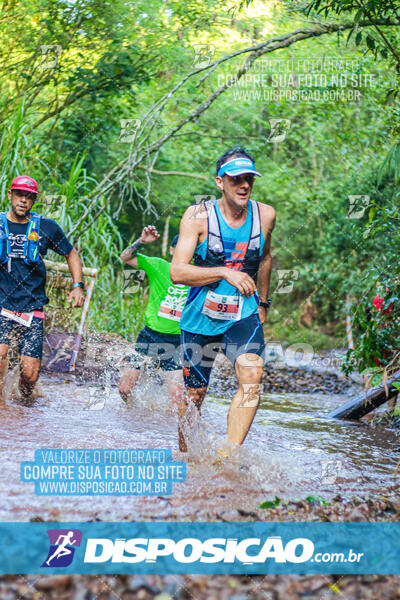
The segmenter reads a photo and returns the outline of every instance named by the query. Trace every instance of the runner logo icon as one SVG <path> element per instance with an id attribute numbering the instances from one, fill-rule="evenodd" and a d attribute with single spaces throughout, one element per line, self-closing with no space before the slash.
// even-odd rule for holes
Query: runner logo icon
<path id="1" fill-rule="evenodd" d="M 65 567 L 71 564 L 74 556 L 75 550 L 74 546 L 79 548 L 82 538 L 82 531 L 75 529 L 51 529 L 53 530 L 46 530 L 49 537 L 50 545 L 49 551 L 47 557 L 41 567 Z"/>

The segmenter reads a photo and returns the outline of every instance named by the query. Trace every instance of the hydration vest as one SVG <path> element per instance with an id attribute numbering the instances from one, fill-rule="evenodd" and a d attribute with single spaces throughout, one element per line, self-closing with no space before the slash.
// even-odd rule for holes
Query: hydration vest
<path id="1" fill-rule="evenodd" d="M 31 211 L 31 216 L 27 226 L 26 234 L 23 251 L 23 256 L 18 258 L 22 258 L 27 265 L 31 266 L 37 263 L 41 260 L 39 253 L 39 245 L 40 223 L 41 216 Z M 6 212 L 0 212 L 0 264 L 7 263 L 10 258 L 12 258 L 10 238 L 10 234 L 7 221 Z"/>
<path id="2" fill-rule="evenodd" d="M 194 256 L 194 264 L 197 266 L 209 267 L 226 266 L 226 256 L 224 248 L 219 219 L 216 210 L 214 201 L 209 200 L 204 203 L 207 212 L 208 226 L 208 239 L 206 255 L 204 259 L 196 253 Z M 233 258 L 229 259 L 229 263 L 239 262 L 243 263 L 240 271 L 245 272 L 249 275 L 256 281 L 257 274 L 260 261 L 261 229 L 261 223 L 259 209 L 257 202 L 250 200 L 252 208 L 252 223 L 250 236 L 245 256 L 244 258 L 237 259 Z M 217 287 L 220 282 L 218 281 L 204 286 L 212 289 Z"/>

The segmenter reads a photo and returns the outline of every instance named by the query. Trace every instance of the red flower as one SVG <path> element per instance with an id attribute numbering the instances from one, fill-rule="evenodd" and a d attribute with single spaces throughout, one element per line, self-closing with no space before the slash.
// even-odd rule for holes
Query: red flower
<path id="1" fill-rule="evenodd" d="M 385 300 L 383 296 L 382 298 L 378 295 L 376 295 L 373 300 L 372 303 L 375 307 L 377 312 L 381 312 L 384 314 L 390 314 L 393 308 L 393 302 L 390 303 L 388 307 L 384 310 L 382 310 L 382 306 L 383 306 Z"/>
<path id="2" fill-rule="evenodd" d="M 380 311 L 381 308 L 384 302 L 384 298 L 382 298 L 378 295 L 376 295 L 373 300 L 372 303 L 375 307 L 376 309 L 376 311 Z"/>

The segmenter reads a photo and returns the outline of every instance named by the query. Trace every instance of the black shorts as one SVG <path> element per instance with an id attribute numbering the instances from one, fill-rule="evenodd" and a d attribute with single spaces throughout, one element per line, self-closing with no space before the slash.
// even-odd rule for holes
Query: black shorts
<path id="1" fill-rule="evenodd" d="M 131 366 L 136 369 L 151 368 L 156 368 L 160 367 L 162 371 L 171 371 L 183 369 L 180 358 L 180 335 L 159 333 L 146 326 L 145 326 L 138 335 L 134 349 L 135 354 L 129 357 L 128 361 Z"/>
<path id="2" fill-rule="evenodd" d="M 13 340 L 17 343 L 20 354 L 26 356 L 39 359 L 42 359 L 43 340 L 44 319 L 33 316 L 31 326 L 27 327 L 16 322 L 6 317 L 0 315 L 0 344 L 12 345 Z"/>
<path id="3" fill-rule="evenodd" d="M 190 388 L 199 388 L 208 386 L 214 360 L 220 348 L 233 364 L 240 355 L 247 353 L 257 354 L 265 360 L 265 344 L 263 330 L 258 313 L 234 323 L 225 333 L 212 336 L 191 333 L 181 330 L 181 340 L 183 352 L 183 372 L 185 387 Z"/>

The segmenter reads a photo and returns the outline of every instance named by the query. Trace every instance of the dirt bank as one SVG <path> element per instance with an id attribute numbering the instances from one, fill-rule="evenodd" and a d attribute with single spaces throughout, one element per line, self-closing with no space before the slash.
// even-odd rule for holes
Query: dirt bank
<path id="1" fill-rule="evenodd" d="M 31 576 L 0 576 L 0 593 L 2 600 L 241 600 L 299 600 L 304 599 L 321 600 L 395 600 L 400 598 L 400 576 L 384 575 L 270 575 L 263 576 L 195 575 L 142 576 L 128 575 L 102 576 Z"/>

